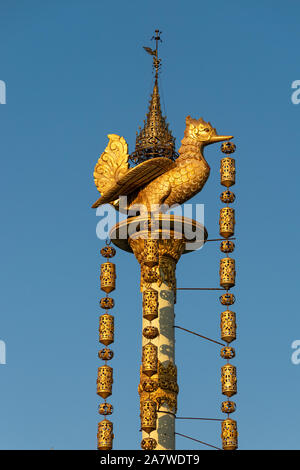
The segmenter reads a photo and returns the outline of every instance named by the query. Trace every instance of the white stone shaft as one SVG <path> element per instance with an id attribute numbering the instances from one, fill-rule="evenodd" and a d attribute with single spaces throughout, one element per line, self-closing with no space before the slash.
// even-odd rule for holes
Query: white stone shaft
<path id="1" fill-rule="evenodd" d="M 150 322 L 143 318 L 143 328 L 150 325 L 157 327 L 160 333 L 159 336 L 151 341 L 158 349 L 158 359 L 165 367 L 170 362 L 175 365 L 175 349 L 174 326 L 174 292 L 164 281 L 160 286 L 156 283 L 151 283 L 151 288 L 158 290 L 159 304 L 158 318 Z M 175 410 L 170 410 L 167 405 L 162 405 L 159 410 L 157 422 L 157 429 L 151 433 L 150 437 L 156 439 L 158 444 L 156 450 L 175 450 L 175 418 L 173 414 Z M 149 342 L 143 335 L 142 346 Z M 143 438 L 148 437 L 149 435 L 143 431 Z"/>

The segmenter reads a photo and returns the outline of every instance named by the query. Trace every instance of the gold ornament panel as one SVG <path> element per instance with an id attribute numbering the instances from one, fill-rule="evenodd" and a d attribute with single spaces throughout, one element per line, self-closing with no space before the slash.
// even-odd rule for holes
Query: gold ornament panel
<path id="1" fill-rule="evenodd" d="M 220 209 L 219 228 L 219 232 L 222 237 L 227 238 L 231 237 L 234 233 L 235 223 L 235 210 L 229 207 L 225 207 Z"/>
<path id="2" fill-rule="evenodd" d="M 237 449 L 238 445 L 238 440 L 237 423 L 236 421 L 229 418 L 223 421 L 222 420 L 221 428 L 222 430 L 221 434 L 223 449 L 226 450 L 233 450 Z"/>
<path id="3" fill-rule="evenodd" d="M 97 443 L 98 450 L 111 450 L 113 446 L 113 441 L 114 437 L 113 430 L 113 424 L 110 420 L 105 419 L 98 423 L 98 430 L 97 437 L 98 445 Z"/>
<path id="4" fill-rule="evenodd" d="M 228 364 L 225 365 L 221 367 L 221 376 L 222 390 L 222 394 L 226 395 L 226 396 L 230 397 L 237 393 L 237 382 L 236 371 L 236 367 L 228 363 Z"/>
<path id="5" fill-rule="evenodd" d="M 140 383 L 138 389 L 140 400 L 145 400 L 146 398 L 150 398 L 156 402 L 158 411 L 161 406 L 166 404 L 172 412 L 176 413 L 177 409 L 177 397 L 179 390 L 177 382 L 177 368 L 174 364 L 170 362 L 165 366 L 158 360 L 158 369 L 156 374 L 151 376 L 151 380 L 157 385 L 147 388 L 145 385 L 149 379 L 143 372 L 142 368 L 141 366 L 140 379 Z M 150 389 L 154 391 L 149 392 Z"/>

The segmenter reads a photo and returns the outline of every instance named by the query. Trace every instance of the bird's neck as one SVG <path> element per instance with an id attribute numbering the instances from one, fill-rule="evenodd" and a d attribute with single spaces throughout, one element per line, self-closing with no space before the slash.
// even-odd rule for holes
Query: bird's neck
<path id="1" fill-rule="evenodd" d="M 184 137 L 181 142 L 181 146 L 178 151 L 179 155 L 178 159 L 184 159 L 193 157 L 199 159 L 206 161 L 205 160 L 202 151 L 203 153 L 203 144 L 201 143 L 196 142 L 190 139 L 191 138 Z"/>

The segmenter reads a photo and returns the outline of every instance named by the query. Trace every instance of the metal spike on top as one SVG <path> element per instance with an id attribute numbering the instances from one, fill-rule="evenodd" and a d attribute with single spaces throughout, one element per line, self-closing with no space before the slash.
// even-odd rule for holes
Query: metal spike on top
<path id="1" fill-rule="evenodd" d="M 158 84 L 158 77 L 161 64 L 161 59 L 158 58 L 158 43 L 161 42 L 160 35 L 162 31 L 155 30 L 156 35 L 152 37 L 156 42 L 156 46 L 155 51 L 148 47 L 144 47 L 145 51 L 153 56 L 153 66 L 155 77 L 155 81 L 153 90 L 146 119 L 144 126 L 136 136 L 136 147 L 130 158 L 135 163 L 140 163 L 151 158 L 160 157 L 165 157 L 174 160 L 176 159 L 178 155 L 175 150 L 175 139 L 172 135 L 165 118 L 162 114 Z"/>

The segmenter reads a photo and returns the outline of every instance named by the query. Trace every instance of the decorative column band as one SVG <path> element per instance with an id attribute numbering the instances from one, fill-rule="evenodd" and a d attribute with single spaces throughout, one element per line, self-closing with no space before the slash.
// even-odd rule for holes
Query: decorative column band
<path id="1" fill-rule="evenodd" d="M 177 397 L 179 389 L 177 382 L 177 368 L 174 364 L 170 363 L 165 367 L 159 360 L 158 362 L 157 373 L 151 376 L 151 378 L 147 375 L 143 373 L 142 366 L 140 373 L 140 383 L 138 389 L 141 401 L 150 398 L 157 403 L 157 411 L 162 404 L 167 404 L 171 411 L 176 414 L 177 410 Z"/>
<path id="2" fill-rule="evenodd" d="M 142 362 L 140 372 L 140 383 L 138 389 L 140 397 L 140 406 L 141 428 L 144 433 L 149 433 L 149 438 L 143 435 L 141 446 L 142 450 L 165 449 L 174 449 L 174 425 L 175 419 L 174 414 L 177 409 L 177 396 L 178 392 L 177 377 L 177 370 L 174 362 L 174 303 L 176 287 L 176 279 L 175 274 L 176 264 L 185 247 L 185 242 L 181 239 L 170 238 L 166 240 L 146 238 L 137 238 L 133 237 L 129 239 L 129 243 L 141 267 L 141 289 L 143 297 L 143 335 Z M 162 426 L 166 419 L 170 422 L 163 433 Z M 167 325 L 162 333 L 160 329 L 163 324 Z M 165 350 L 171 350 L 166 356 Z M 168 306 L 163 307 L 166 301 Z"/>

